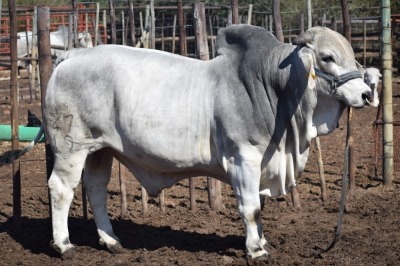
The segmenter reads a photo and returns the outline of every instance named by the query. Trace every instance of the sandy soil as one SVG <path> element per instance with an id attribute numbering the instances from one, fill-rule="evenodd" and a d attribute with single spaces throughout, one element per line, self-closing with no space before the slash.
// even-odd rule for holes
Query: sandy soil
<path id="1" fill-rule="evenodd" d="M 70 239 L 77 247 L 76 256 L 70 260 L 62 260 L 50 249 L 51 234 L 44 157 L 44 147 L 42 143 L 21 159 L 22 199 L 22 214 L 21 227 L 18 232 L 13 226 L 12 171 L 11 166 L 0 167 L 0 265 L 238 265 L 255 264 L 246 258 L 244 250 L 244 231 L 232 190 L 229 185 L 222 184 L 223 209 L 218 212 L 210 210 L 207 199 L 206 179 L 202 177 L 195 180 L 197 211 L 193 212 L 189 208 L 188 181 L 183 181 L 165 190 L 166 212 L 160 211 L 158 199 L 149 199 L 149 212 L 146 216 L 142 214 L 140 186 L 131 174 L 127 179 L 127 194 L 128 208 L 125 220 L 120 218 L 120 194 L 116 162 L 113 171 L 113 175 L 109 188 L 109 213 L 116 233 L 127 250 L 125 254 L 113 255 L 99 246 L 95 225 L 89 208 L 88 220 L 83 219 L 81 188 L 77 189 L 71 208 L 69 221 Z M 400 265 L 400 219 L 399 168 L 397 161 L 393 188 L 382 187 L 381 175 L 374 176 L 374 145 L 372 125 L 378 109 L 368 108 L 354 111 L 354 133 L 357 189 L 354 195 L 348 198 L 340 240 L 332 250 L 315 258 L 313 254 L 328 245 L 333 238 L 335 227 L 337 223 L 346 130 L 345 114 L 339 127 L 333 134 L 321 138 L 328 197 L 327 201 L 322 202 L 315 145 L 310 148 L 310 157 L 305 171 L 300 179 L 298 188 L 302 206 L 300 210 L 293 207 L 290 195 L 266 200 L 266 206 L 262 213 L 262 220 L 266 236 L 273 249 L 268 263 L 272 265 Z M 20 124 L 25 124 L 27 108 L 40 115 L 40 106 L 37 100 L 30 104 L 23 100 L 20 109 Z M 393 96 L 395 117 L 400 121 L 400 85 L 395 79 Z M 7 113 L 9 107 L 3 90 L 0 108 Z M 0 153 L 8 150 L 12 144 L 4 140 L 0 145 Z M 2 115 L 0 124 L 9 123 L 9 116 Z M 2 82 L 0 88 L 7 89 L 7 82 Z"/>

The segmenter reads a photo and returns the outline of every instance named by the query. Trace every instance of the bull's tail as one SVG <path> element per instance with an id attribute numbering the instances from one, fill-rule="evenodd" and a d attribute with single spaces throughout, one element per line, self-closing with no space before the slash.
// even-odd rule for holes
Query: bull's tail
<path id="1" fill-rule="evenodd" d="M 23 155 L 28 152 L 33 148 L 36 143 L 38 143 L 43 135 L 44 131 L 44 127 L 43 122 L 38 133 L 34 140 L 27 146 L 21 149 L 8 151 L 0 155 L 0 166 L 3 166 L 11 163 L 15 160 L 19 158 Z"/>

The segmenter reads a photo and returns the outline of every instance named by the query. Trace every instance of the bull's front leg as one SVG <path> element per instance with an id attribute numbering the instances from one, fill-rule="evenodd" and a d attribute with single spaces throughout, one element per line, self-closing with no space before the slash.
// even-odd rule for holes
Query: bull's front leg
<path id="1" fill-rule="evenodd" d="M 243 220 L 246 234 L 246 249 L 248 253 L 253 259 L 262 260 L 266 260 L 268 256 L 268 252 L 264 248 L 267 242 L 263 234 L 261 222 L 261 207 L 259 191 L 261 172 L 261 167 L 260 167 L 262 156 L 256 151 L 246 151 L 235 158 L 231 158 L 228 168 L 228 172 L 231 177 L 232 182 L 232 186 L 235 192 L 238 203 L 239 212 Z"/>

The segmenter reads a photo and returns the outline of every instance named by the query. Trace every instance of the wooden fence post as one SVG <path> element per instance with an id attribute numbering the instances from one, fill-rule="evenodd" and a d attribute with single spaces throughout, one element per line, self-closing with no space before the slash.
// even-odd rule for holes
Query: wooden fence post
<path id="1" fill-rule="evenodd" d="M 211 58 L 215 58 L 216 53 L 215 44 L 215 40 L 213 32 L 213 29 L 212 18 L 210 14 L 209 19 L 210 36 L 211 37 L 210 41 L 211 47 Z"/>
<path id="2" fill-rule="evenodd" d="M 382 71 L 382 82 L 383 94 L 382 109 L 383 131 L 383 171 L 383 175 L 384 185 L 390 187 L 393 185 L 394 164 L 394 159 L 393 157 L 394 153 L 393 130 L 393 106 L 392 97 L 393 93 L 392 88 L 392 74 L 393 60 L 392 55 L 391 26 L 391 9 L 390 0 L 382 0 L 381 3 L 382 22 L 381 39 L 382 55 L 381 59 Z"/>
<path id="3" fill-rule="evenodd" d="M 119 162 L 118 161 L 119 167 L 119 179 L 121 195 L 120 201 L 121 203 L 121 218 L 124 219 L 126 218 L 127 207 L 126 192 L 126 167 L 122 164 Z"/>
<path id="4" fill-rule="evenodd" d="M 284 38 L 282 28 L 282 21 L 280 11 L 280 0 L 273 0 L 273 13 L 275 25 L 275 32 L 276 36 L 279 41 L 284 42 Z"/>
<path id="5" fill-rule="evenodd" d="M 251 4 L 249 4 L 248 15 L 247 20 L 247 24 L 250 25 L 251 25 L 252 17 L 253 5 Z"/>
<path id="6" fill-rule="evenodd" d="M 96 10 L 95 27 L 94 31 L 95 35 L 95 41 L 94 46 L 97 46 L 99 41 L 99 11 L 100 11 L 99 7 L 99 3 L 96 3 Z"/>
<path id="7" fill-rule="evenodd" d="M 74 45 L 73 42 L 73 15 L 69 15 L 68 18 L 69 16 L 68 31 L 68 50 L 72 49 Z"/>
<path id="8" fill-rule="evenodd" d="M 318 165 L 319 173 L 321 184 L 321 197 L 323 201 L 325 201 L 327 200 L 326 181 L 325 183 L 324 169 L 322 156 L 322 152 L 320 142 L 320 138 L 316 136 L 315 140 L 318 156 Z"/>
<path id="9" fill-rule="evenodd" d="M 205 6 L 204 2 L 196 2 L 194 5 L 195 33 L 197 52 L 198 57 L 202 60 L 209 60 L 209 53 L 207 36 L 206 29 L 206 25 Z M 207 177 L 209 203 L 212 210 L 221 210 L 221 188 L 220 181 L 210 177 Z"/>
<path id="10" fill-rule="evenodd" d="M 147 193 L 144 187 L 142 185 L 141 187 L 141 195 L 142 207 L 143 215 L 146 215 L 148 212 L 148 205 L 147 207 L 148 198 Z"/>
<path id="11" fill-rule="evenodd" d="M 106 10 L 103 10 L 103 17 L 102 15 L 103 19 L 102 17 L 103 25 L 103 30 L 104 28 L 103 32 L 104 44 L 107 44 L 108 43 L 107 38 L 107 14 Z"/>
<path id="12" fill-rule="evenodd" d="M 112 44 L 116 44 L 117 43 L 116 32 L 116 26 L 115 13 L 113 0 L 109 0 L 109 4 L 110 12 L 109 10 L 110 15 L 111 25 L 111 40 Z"/>
<path id="13" fill-rule="evenodd" d="M 122 32 L 122 45 L 126 45 L 126 38 L 125 23 L 125 15 L 123 9 L 121 12 L 121 20 L 122 24 L 121 22 Z"/>
<path id="14" fill-rule="evenodd" d="M 178 0 L 178 5 L 177 9 L 178 15 L 178 19 L 179 37 L 179 47 L 180 55 L 185 56 L 187 56 L 187 54 L 185 42 L 185 36 L 186 38 L 184 23 L 183 13 L 182 0 Z"/>
<path id="15" fill-rule="evenodd" d="M 269 15 L 269 30 L 272 34 L 273 30 L 273 16 L 271 15 Z"/>
<path id="16" fill-rule="evenodd" d="M 32 79 L 32 75 L 31 71 L 32 67 L 31 61 L 33 60 L 30 60 L 29 63 L 27 70 L 29 82 L 29 86 L 30 102 L 28 103 L 32 103 L 33 97 Z M 29 26 L 26 20 L 25 22 L 25 36 L 26 50 L 26 54 L 31 56 L 32 57 L 31 51 L 32 50 L 32 47 L 31 48 L 31 50 L 29 48 L 30 44 L 29 43 L 28 28 Z M 31 45 L 32 46 L 32 38 L 33 40 L 33 35 L 31 38 Z M 31 32 L 30 34 L 32 34 Z M 22 97 L 21 98 L 22 100 Z"/>
<path id="17" fill-rule="evenodd" d="M 367 21 L 363 20 L 363 65 L 365 69 L 366 67 L 366 35 L 367 31 L 366 26 L 366 22 Z"/>
<path id="18" fill-rule="evenodd" d="M 165 49 L 165 45 L 164 30 L 165 19 L 165 15 L 166 14 L 162 13 L 162 19 L 161 34 L 161 50 L 164 51 Z"/>
<path id="19" fill-rule="evenodd" d="M 195 33 L 197 56 L 200 60 L 204 60 L 205 61 L 209 60 L 209 53 L 207 36 L 206 29 L 205 7 L 204 2 L 196 2 L 194 5 L 194 11 L 195 29 Z"/>
<path id="20" fill-rule="evenodd" d="M 175 46 L 176 30 L 176 25 L 177 17 L 178 16 L 174 15 L 173 27 L 172 40 L 172 52 L 174 55 L 175 51 Z"/>
<path id="21" fill-rule="evenodd" d="M 37 42 L 37 6 L 34 7 L 33 18 L 32 37 L 32 43 L 31 52 L 32 58 L 37 58 L 38 53 Z M 36 100 L 39 99 L 38 92 L 39 92 L 36 86 L 36 82 L 37 72 L 38 72 L 37 67 L 38 65 L 37 60 L 32 60 L 31 65 L 32 63 L 32 71 L 31 80 L 32 86 L 34 90 L 35 98 Z"/>
<path id="22" fill-rule="evenodd" d="M 312 10 L 311 0 L 307 0 L 307 29 L 312 27 L 312 14 L 311 10 Z"/>
<path id="23" fill-rule="evenodd" d="M 300 16 L 300 20 L 299 24 L 300 23 L 299 27 L 300 31 L 299 29 L 299 35 L 303 34 L 305 30 L 304 31 L 305 27 L 304 20 L 304 15 L 302 12 Z"/>
<path id="24" fill-rule="evenodd" d="M 184 16 L 182 4 L 182 0 L 178 0 L 177 3 L 178 22 L 179 38 L 179 51 L 180 55 L 185 56 L 187 56 L 187 53 L 185 41 L 186 36 L 184 24 Z M 190 209 L 193 211 L 197 210 L 196 209 L 195 194 L 195 189 L 194 178 L 189 178 L 189 184 L 190 204 Z"/>
<path id="25" fill-rule="evenodd" d="M 154 4 L 154 0 L 150 0 L 150 9 L 151 25 L 150 23 L 151 28 L 150 35 L 151 39 L 150 43 L 151 45 L 151 49 L 155 49 L 155 30 L 156 32 L 155 23 L 155 15 Z"/>
<path id="26" fill-rule="evenodd" d="M 332 16 L 331 21 L 332 29 L 335 31 L 337 31 L 337 21 L 335 16 Z"/>
<path id="27" fill-rule="evenodd" d="M 42 115 L 44 114 L 45 104 L 45 97 L 47 85 L 51 75 L 53 66 L 52 63 L 51 53 L 50 36 L 50 11 L 49 7 L 43 6 L 45 7 L 38 7 L 37 12 L 38 20 L 37 18 L 38 26 L 37 24 L 38 32 L 38 48 L 40 76 L 41 101 L 42 105 Z M 54 160 L 54 156 L 47 139 L 45 143 L 46 161 L 46 165 L 47 179 L 49 179 L 53 168 Z M 51 211 L 51 203 L 50 192 L 49 195 L 49 207 L 50 217 L 52 216 Z"/>
<path id="28" fill-rule="evenodd" d="M 11 121 L 12 135 L 11 139 L 12 145 L 12 150 L 19 150 L 19 134 L 18 130 L 19 126 L 19 115 L 18 106 L 19 102 L 18 95 L 18 80 L 17 57 L 17 16 L 15 4 L 15 0 L 9 0 L 10 31 L 10 48 L 11 70 L 10 88 L 11 114 Z M 16 231 L 19 231 L 21 226 L 21 186 L 20 167 L 19 160 L 15 160 L 12 164 L 13 180 L 13 226 Z"/>
<path id="29" fill-rule="evenodd" d="M 231 0 L 232 17 L 232 24 L 238 24 L 239 20 L 238 9 L 238 0 Z"/>
<path id="30" fill-rule="evenodd" d="M 74 47 L 77 48 L 79 47 L 78 28 L 78 11 L 77 4 L 76 0 L 72 0 L 73 10 L 73 23 L 74 43 Z"/>
<path id="31" fill-rule="evenodd" d="M 3 7 L 3 2 L 4 1 L 0 0 L 0 20 L 1 22 Z M 1 46 L 1 41 L 2 41 L 0 38 L 0 44 Z"/>
<path id="32" fill-rule="evenodd" d="M 348 106 L 348 116 L 347 127 L 349 152 L 348 156 L 349 178 L 349 185 L 350 189 L 349 193 L 350 195 L 354 193 L 356 188 L 355 185 L 355 174 L 354 151 L 353 138 L 351 121 L 352 119 L 352 108 Z M 344 35 L 351 45 L 351 24 L 349 14 L 348 0 L 341 0 L 342 11 Z"/>
<path id="33" fill-rule="evenodd" d="M 87 220 L 88 218 L 88 211 L 87 196 L 86 189 L 84 185 L 83 178 L 85 171 L 85 169 L 83 169 L 81 175 L 82 184 L 81 187 L 82 207 L 83 215 L 83 219 Z"/>
<path id="34" fill-rule="evenodd" d="M 130 34 L 131 46 L 133 46 L 134 47 L 136 43 L 135 35 L 135 31 L 134 14 L 134 9 L 132 0 L 130 0 L 128 1 L 129 5 L 129 9 L 128 12 L 129 16 Z"/>

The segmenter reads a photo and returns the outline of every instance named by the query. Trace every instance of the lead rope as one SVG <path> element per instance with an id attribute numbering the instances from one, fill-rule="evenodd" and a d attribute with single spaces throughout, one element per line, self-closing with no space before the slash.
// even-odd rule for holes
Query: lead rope
<path id="1" fill-rule="evenodd" d="M 319 252 L 315 254 L 315 257 L 320 258 L 322 259 L 321 254 L 326 252 L 332 249 L 338 241 L 343 221 L 343 217 L 345 205 L 346 195 L 346 189 L 348 172 L 349 166 L 348 168 L 349 158 L 349 149 L 350 143 L 349 145 L 350 133 L 351 110 L 349 106 L 348 108 L 347 131 L 346 142 L 343 171 L 342 181 L 341 194 L 339 209 L 339 217 L 338 222 L 333 241 L 331 243 L 328 247 Z M 334 86 L 335 88 L 336 90 L 336 86 Z"/>
<path id="2" fill-rule="evenodd" d="M 315 254 L 315 257 L 320 258 L 322 259 L 321 254 L 326 252 L 332 249 L 335 245 L 338 242 L 341 229 L 343 220 L 344 209 L 346 196 L 346 187 L 347 183 L 348 167 L 349 144 L 348 142 L 347 142 L 345 150 L 345 154 L 343 172 L 342 181 L 341 194 L 339 210 L 339 217 L 337 226 L 333 241 L 331 243 L 328 247 L 319 252 Z"/>

